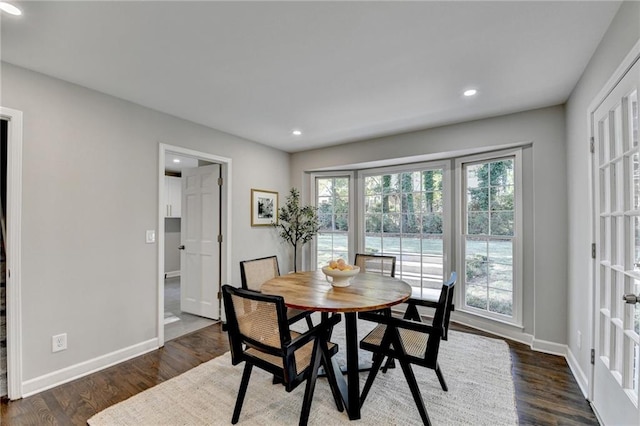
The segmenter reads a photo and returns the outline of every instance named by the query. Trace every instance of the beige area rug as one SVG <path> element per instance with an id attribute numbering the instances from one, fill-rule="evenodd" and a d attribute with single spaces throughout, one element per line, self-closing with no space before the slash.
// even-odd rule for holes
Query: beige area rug
<path id="1" fill-rule="evenodd" d="M 449 340 L 441 345 L 439 360 L 449 388 L 448 393 L 442 390 L 433 370 L 413 366 L 431 421 L 435 425 L 514 425 L 518 423 L 509 349 L 504 341 L 451 331 Z M 244 364 L 232 367 L 229 352 L 187 372 L 104 410 L 87 421 L 92 426 L 135 425 L 225 425 L 230 423 Z M 362 410 L 362 419 L 354 423 L 349 421 L 346 412 L 338 412 L 325 379 L 318 379 L 308 424 L 326 426 L 343 424 L 366 425 L 418 425 L 422 423 L 400 366 L 384 374 L 379 373 Z M 288 394 L 281 385 L 272 385 L 272 376 L 254 367 L 238 425 L 294 425 L 298 423 L 304 390 L 304 384 Z M 344 348 L 343 339 L 344 327 L 343 322 L 335 328 L 333 339 Z M 369 323 L 359 321 L 359 335 L 364 335 L 371 328 Z M 361 375 L 361 390 L 368 373 L 364 371 Z M 370 359 L 370 353 L 361 350 L 361 358 Z M 335 356 L 341 356 L 343 349 Z"/>

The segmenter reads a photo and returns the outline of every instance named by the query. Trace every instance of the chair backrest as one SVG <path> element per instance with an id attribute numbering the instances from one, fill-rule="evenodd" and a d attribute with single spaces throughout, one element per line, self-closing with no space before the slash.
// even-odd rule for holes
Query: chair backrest
<path id="1" fill-rule="evenodd" d="M 457 279 L 457 272 L 452 272 L 448 281 L 443 284 L 443 288 L 448 285 L 449 289 L 447 295 L 443 324 L 444 328 L 444 332 L 443 339 L 448 341 L 448 332 L 451 313 L 454 309 L 453 301 L 455 284 Z M 443 296 L 441 292 L 441 299 Z M 439 303 L 441 303 L 440 299 Z"/>
<path id="2" fill-rule="evenodd" d="M 236 288 L 225 284 L 222 288 L 233 365 L 243 361 L 244 345 L 275 356 L 284 356 L 283 347 L 291 340 L 291 336 L 287 321 L 285 301 L 281 296 L 265 295 L 255 291 Z"/>
<path id="3" fill-rule="evenodd" d="M 278 261 L 276 255 L 267 257 L 242 261 L 240 262 L 241 282 L 242 288 L 250 290 L 259 291 L 263 283 L 270 279 L 280 275 Z"/>
<path id="4" fill-rule="evenodd" d="M 440 333 L 429 335 L 425 356 L 428 363 L 436 361 L 440 340 L 447 338 L 449 318 L 453 302 L 453 294 L 457 276 L 457 272 L 452 272 L 448 281 L 443 283 L 441 292 L 437 306 L 433 317 L 432 326 L 434 328 L 440 330 Z"/>
<path id="5" fill-rule="evenodd" d="M 354 264 L 360 267 L 360 272 L 375 273 L 386 276 L 395 277 L 395 273 L 396 257 L 388 255 L 379 255 L 356 253 Z"/>

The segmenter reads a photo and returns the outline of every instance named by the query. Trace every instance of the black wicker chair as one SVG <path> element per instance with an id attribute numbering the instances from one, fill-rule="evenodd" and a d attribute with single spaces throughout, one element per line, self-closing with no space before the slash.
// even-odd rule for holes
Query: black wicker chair
<path id="1" fill-rule="evenodd" d="M 341 319 L 340 315 L 333 316 L 310 330 L 302 334 L 290 330 L 286 314 L 287 310 L 282 297 L 266 295 L 251 290 L 239 289 L 225 284 L 223 288 L 223 297 L 227 319 L 227 324 L 233 365 L 245 362 L 244 369 L 232 419 L 233 425 L 238 422 L 253 366 L 256 366 L 274 375 L 284 386 L 286 391 L 290 392 L 303 382 L 307 381 L 299 424 L 306 425 L 308 420 L 319 367 L 324 366 L 337 409 L 342 412 L 344 408 L 330 359 L 337 352 L 338 346 L 328 341 L 330 330 Z"/>
<path id="2" fill-rule="evenodd" d="M 275 255 L 266 257 L 242 261 L 240 262 L 241 282 L 242 288 L 259 292 L 262 284 L 270 279 L 280 275 L 278 261 Z M 312 312 L 308 311 L 293 309 L 287 309 L 287 317 L 290 324 L 305 319 L 309 328 L 313 327 L 311 316 Z"/>
<path id="3" fill-rule="evenodd" d="M 419 412 L 424 424 L 431 424 L 417 383 L 411 365 L 413 364 L 429 368 L 434 370 L 444 392 L 448 389 L 438 362 L 438 355 L 440 344 L 446 334 L 445 325 L 445 318 L 450 310 L 452 300 L 451 296 L 457 277 L 454 271 L 448 281 L 443 284 L 438 301 L 435 307 L 435 312 L 432 323 L 428 324 L 408 319 L 392 317 L 379 312 L 373 313 L 364 312 L 359 315 L 361 319 L 373 321 L 379 324 L 360 342 L 360 348 L 373 352 L 373 365 L 363 389 L 361 397 L 361 404 L 363 403 L 383 362 L 385 356 L 398 361 L 401 366 Z"/>

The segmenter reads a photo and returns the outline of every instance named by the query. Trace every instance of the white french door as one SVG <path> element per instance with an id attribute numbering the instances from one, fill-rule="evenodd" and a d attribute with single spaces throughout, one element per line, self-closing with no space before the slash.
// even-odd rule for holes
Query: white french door
<path id="1" fill-rule="evenodd" d="M 220 164 L 206 166 L 184 170 L 182 174 L 182 206 L 181 259 L 181 311 L 212 319 L 219 319 L 220 315 L 218 298 L 220 269 L 220 244 L 217 237 L 221 234 L 220 225 L 220 188 L 218 181 L 220 174 Z"/>
<path id="2" fill-rule="evenodd" d="M 593 113 L 592 122 L 594 149 L 594 195 L 596 251 L 595 282 L 595 303 L 594 316 L 595 336 L 593 386 L 593 406 L 604 425 L 640 425 L 640 303 L 625 303 L 624 296 L 629 296 L 629 302 L 636 302 L 631 295 L 640 295 L 640 149 L 638 139 L 638 89 L 640 85 L 640 62 L 636 62 Z"/>

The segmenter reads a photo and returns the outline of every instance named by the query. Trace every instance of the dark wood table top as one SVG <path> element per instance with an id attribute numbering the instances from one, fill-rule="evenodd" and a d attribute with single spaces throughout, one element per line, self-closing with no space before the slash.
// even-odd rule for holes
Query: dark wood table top
<path id="1" fill-rule="evenodd" d="M 283 296 L 286 304 L 289 308 L 327 312 L 355 312 L 368 311 L 386 308 L 406 301 L 412 294 L 411 286 L 399 279 L 376 274 L 360 273 L 352 277 L 350 286 L 344 287 L 333 287 L 326 279 L 322 271 L 299 272 L 283 275 L 271 279 L 263 284 L 260 291 L 265 294 Z"/>

